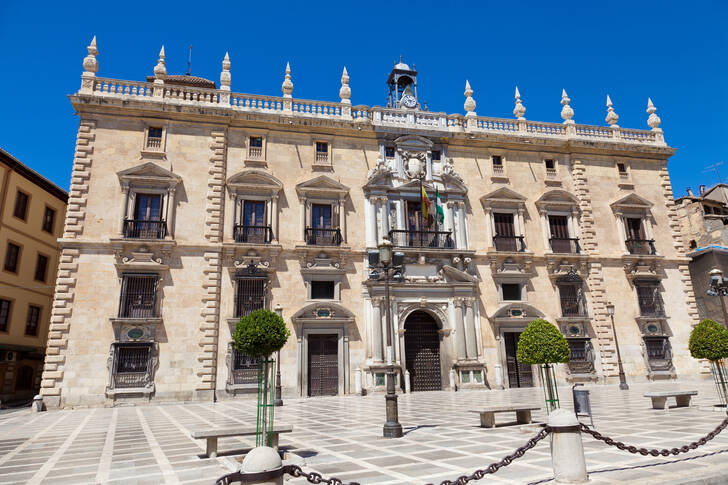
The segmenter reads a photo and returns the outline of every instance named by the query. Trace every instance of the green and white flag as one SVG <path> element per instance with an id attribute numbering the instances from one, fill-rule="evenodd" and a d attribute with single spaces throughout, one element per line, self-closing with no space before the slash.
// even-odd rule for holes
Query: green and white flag
<path id="1" fill-rule="evenodd" d="M 435 200 L 436 210 L 436 217 L 439 224 L 443 224 L 444 220 L 444 212 L 442 203 L 438 189 L 436 189 L 436 196 Z"/>

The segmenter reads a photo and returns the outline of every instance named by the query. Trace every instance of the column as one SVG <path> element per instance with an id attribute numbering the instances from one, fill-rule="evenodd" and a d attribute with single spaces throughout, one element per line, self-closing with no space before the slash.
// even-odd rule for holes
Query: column
<path id="1" fill-rule="evenodd" d="M 382 301 L 381 297 L 371 298 L 372 310 L 372 357 L 375 362 L 382 362 L 383 358 L 383 345 L 382 322 L 382 313 L 381 309 Z"/>
<path id="2" fill-rule="evenodd" d="M 451 231 L 451 237 L 456 238 L 455 231 L 455 222 L 454 218 L 455 206 L 455 201 L 448 201 L 446 204 L 447 208 L 446 221 L 446 226 L 448 231 Z"/>
<path id="3" fill-rule="evenodd" d="M 175 207 L 175 188 L 169 188 L 167 198 L 166 216 L 165 218 L 167 226 L 167 236 L 173 238 L 174 236 L 173 230 L 175 222 L 175 216 L 176 212 Z"/>
<path id="4" fill-rule="evenodd" d="M 493 235 L 494 235 L 492 227 L 492 209 L 489 207 L 485 207 L 485 223 L 484 227 L 485 231 L 485 239 L 486 243 L 485 247 L 489 248 L 493 247 Z"/>
<path id="5" fill-rule="evenodd" d="M 339 204 L 339 216 L 341 236 L 344 243 L 347 241 L 346 232 L 347 232 L 345 206 L 345 195 L 340 195 Z"/>
<path id="6" fill-rule="evenodd" d="M 458 211 L 457 215 L 458 225 L 457 243 L 456 245 L 458 249 L 466 249 L 467 247 L 465 222 L 465 201 L 458 201 Z"/>
<path id="7" fill-rule="evenodd" d="M 305 198 L 300 201 L 301 202 L 300 215 L 300 228 L 303 239 L 305 242 L 306 226 L 306 220 L 307 202 Z"/>
<path id="8" fill-rule="evenodd" d="M 455 332 L 456 354 L 458 361 L 466 359 L 466 352 L 465 333 L 463 317 L 463 301 L 460 297 L 453 300 L 455 307 L 455 321 L 456 325 Z"/>
<path id="9" fill-rule="evenodd" d="M 377 236 L 376 217 L 375 206 L 374 208 L 372 196 L 365 198 L 366 238 L 366 247 L 372 248 L 377 246 Z"/>
<path id="10" fill-rule="evenodd" d="M 518 208 L 517 219 L 518 217 L 518 235 L 520 236 L 524 236 L 524 243 L 525 241 L 525 236 L 526 234 L 524 218 L 524 213 L 525 209 L 521 207 L 522 208 Z"/>
<path id="11" fill-rule="evenodd" d="M 616 215 L 617 225 L 617 229 L 620 240 L 620 244 L 622 248 L 624 254 L 629 254 L 626 244 L 626 235 L 625 231 L 623 214 L 621 212 L 617 212 Z"/>
<path id="12" fill-rule="evenodd" d="M 272 238 L 273 242 L 277 243 L 279 239 L 278 230 L 278 195 L 274 195 L 271 200 L 271 217 L 270 215 Z"/>
<path id="13" fill-rule="evenodd" d="M 120 212 L 121 216 L 119 223 L 119 234 L 123 236 L 124 226 L 124 222 L 127 217 L 128 211 L 130 194 L 129 191 L 129 186 L 126 184 L 122 184 L 122 203 Z"/>
<path id="14" fill-rule="evenodd" d="M 382 238 L 389 236 L 389 223 L 388 204 L 388 200 L 385 196 L 380 198 L 380 204 L 379 208 L 380 210 L 381 226 Z"/>
<path id="15" fill-rule="evenodd" d="M 571 236 L 577 238 L 581 238 L 581 233 L 579 224 L 578 219 L 578 210 L 575 206 L 574 208 L 572 208 L 571 216 L 569 220 L 570 225 L 569 228 Z"/>
<path id="16" fill-rule="evenodd" d="M 543 241 L 544 246 L 544 250 L 547 254 L 553 252 L 551 248 L 550 241 L 550 228 L 548 222 L 548 217 L 546 209 L 540 209 L 539 212 L 541 220 Z"/>
<path id="17" fill-rule="evenodd" d="M 469 298 L 465 300 L 465 317 L 466 339 L 466 343 L 467 359 L 477 359 L 477 342 L 474 313 L 475 298 Z"/>
<path id="18" fill-rule="evenodd" d="M 400 199 L 396 201 L 397 220 L 395 226 L 396 229 L 402 230 L 406 230 L 407 226 L 405 210 L 405 201 Z"/>
<path id="19" fill-rule="evenodd" d="M 429 150 L 426 155 L 425 167 L 426 173 L 426 180 L 428 181 L 432 181 L 433 179 L 432 162 L 431 153 Z"/>

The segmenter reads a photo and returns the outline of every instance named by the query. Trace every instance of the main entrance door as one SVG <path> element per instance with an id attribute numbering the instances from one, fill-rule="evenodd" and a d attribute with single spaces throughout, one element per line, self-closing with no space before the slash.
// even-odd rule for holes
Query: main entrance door
<path id="1" fill-rule="evenodd" d="M 416 311 L 409 316 L 405 323 L 405 354 L 406 368 L 410 375 L 410 387 L 412 391 L 442 390 L 441 377 L 440 344 L 437 324 L 429 314 L 421 311 Z"/>
<path id="2" fill-rule="evenodd" d="M 308 392 L 309 396 L 317 396 L 334 395 L 338 394 L 338 336 L 335 334 L 308 334 Z"/>
<path id="3" fill-rule="evenodd" d="M 530 365 L 519 363 L 517 357 L 517 346 L 520 332 L 506 332 L 503 334 L 506 352 L 508 379 L 510 388 L 523 387 L 533 387 L 533 382 L 532 369 Z"/>

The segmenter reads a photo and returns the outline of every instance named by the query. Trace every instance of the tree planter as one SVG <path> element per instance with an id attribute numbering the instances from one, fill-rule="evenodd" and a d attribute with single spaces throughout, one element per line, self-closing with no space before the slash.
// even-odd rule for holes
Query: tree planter
<path id="1" fill-rule="evenodd" d="M 728 373 L 726 369 L 725 360 L 728 355 L 728 329 L 709 319 L 705 319 L 695 326 L 691 332 L 689 342 L 689 349 L 692 356 L 699 359 L 706 359 L 710 361 L 714 380 L 720 402 L 719 406 L 725 407 L 728 403 Z"/>
<path id="2" fill-rule="evenodd" d="M 539 366 L 544 393 L 544 396 L 548 415 L 554 409 L 560 408 L 560 404 L 554 371 L 554 365 L 550 364 L 543 364 Z"/>
<path id="3" fill-rule="evenodd" d="M 728 407 L 728 370 L 725 364 L 725 359 L 719 359 L 721 360 L 712 361 L 711 366 L 713 375 L 720 401 L 720 406 L 724 407 Z"/>
<path id="4" fill-rule="evenodd" d="M 274 406 L 275 388 L 273 384 L 275 376 L 275 359 L 264 358 L 258 361 L 258 383 L 257 406 L 257 423 L 256 446 L 265 446 L 272 447 L 273 434 L 272 433 L 274 421 Z"/>

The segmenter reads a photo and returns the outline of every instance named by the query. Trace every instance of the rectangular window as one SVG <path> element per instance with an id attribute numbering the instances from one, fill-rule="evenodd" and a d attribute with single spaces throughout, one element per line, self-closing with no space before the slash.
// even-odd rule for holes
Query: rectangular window
<path id="1" fill-rule="evenodd" d="M 261 201 L 243 201 L 243 226 L 261 226 L 265 225 L 265 202 Z"/>
<path id="2" fill-rule="evenodd" d="M 55 210 L 47 207 L 45 209 L 42 227 L 42 230 L 52 234 L 54 229 L 55 215 Z"/>
<path id="3" fill-rule="evenodd" d="M 243 317 L 256 310 L 265 308 L 266 285 L 267 280 L 263 278 L 248 278 L 242 277 L 237 279 L 236 285 L 234 317 L 237 318 Z"/>
<path id="4" fill-rule="evenodd" d="M 312 227 L 315 229 L 332 229 L 332 206 L 327 204 L 326 205 L 318 204 L 312 204 Z"/>
<path id="5" fill-rule="evenodd" d="M 664 309 L 662 299 L 659 290 L 659 284 L 656 282 L 641 282 L 635 284 L 637 290 L 639 307 L 641 316 L 651 316 L 655 317 L 664 316 Z"/>
<path id="6" fill-rule="evenodd" d="M 408 230 L 411 232 L 415 232 L 425 230 L 426 222 L 423 218 L 423 215 L 421 211 L 421 202 L 417 201 L 406 201 L 407 213 L 407 218 Z"/>
<path id="7" fill-rule="evenodd" d="M 586 312 L 584 308 L 583 293 L 581 287 L 577 284 L 559 284 L 558 286 L 560 298 L 560 302 L 562 311 L 562 316 L 566 317 L 579 316 L 585 316 Z"/>
<path id="8" fill-rule="evenodd" d="M 11 302 L 8 300 L 0 299 L 0 332 L 7 332 L 9 327 L 10 315 Z"/>
<path id="9" fill-rule="evenodd" d="M 503 301 L 521 301 L 521 285 L 519 284 L 503 283 L 505 284 L 501 284 L 502 293 L 502 297 Z"/>
<path id="10" fill-rule="evenodd" d="M 621 175 L 626 175 L 627 173 L 626 163 L 617 163 L 618 173 Z"/>
<path id="11" fill-rule="evenodd" d="M 156 307 L 156 300 L 157 282 L 160 276 L 156 274 L 124 274 L 122 282 L 119 313 L 119 318 L 148 318 L 157 316 Z"/>
<path id="12" fill-rule="evenodd" d="M 256 136 L 252 136 L 254 137 L 250 137 L 249 142 L 250 140 L 250 147 L 262 148 L 262 145 L 263 141 L 262 137 Z"/>
<path id="13" fill-rule="evenodd" d="M 624 219 L 625 221 L 625 225 L 628 239 L 637 240 L 644 240 L 645 238 L 643 229 L 642 224 L 642 220 L 643 219 L 639 218 L 628 217 Z"/>
<path id="14" fill-rule="evenodd" d="M 329 300 L 334 299 L 335 295 L 335 281 L 311 281 L 310 284 L 311 295 L 311 299 L 316 299 Z"/>
<path id="15" fill-rule="evenodd" d="M 523 250 L 522 243 L 516 236 L 515 232 L 514 215 L 513 213 L 494 213 L 493 215 L 495 226 L 494 244 L 497 251 L 509 251 L 514 252 Z"/>
<path id="16" fill-rule="evenodd" d="M 38 254 L 35 272 L 35 280 L 38 281 L 45 282 L 47 274 L 48 259 L 45 255 Z"/>
<path id="17" fill-rule="evenodd" d="M 150 376 L 151 344 L 128 344 L 126 345 L 117 345 L 116 348 L 115 364 L 113 369 L 114 385 L 115 388 L 142 388 L 149 384 Z"/>
<path id="18" fill-rule="evenodd" d="M 262 155 L 263 138 L 259 136 L 253 136 L 249 138 L 248 158 L 254 160 L 259 160 L 263 158 Z"/>
<path id="19" fill-rule="evenodd" d="M 134 193 L 134 200 L 133 219 L 124 221 L 124 234 L 127 238 L 150 239 L 163 239 L 166 235 L 166 223 L 162 220 L 163 198 L 162 194 Z"/>
<path id="20" fill-rule="evenodd" d="M 240 352 L 233 347 L 233 365 L 232 372 L 234 384 L 246 384 L 253 385 L 257 384 L 258 358 L 249 356 Z"/>
<path id="21" fill-rule="evenodd" d="M 385 147 L 385 157 L 388 158 L 394 158 L 395 156 L 395 151 L 394 147 Z"/>
<path id="22" fill-rule="evenodd" d="M 329 144 L 326 142 L 315 142 L 315 162 L 320 163 L 329 164 Z"/>
<path id="23" fill-rule="evenodd" d="M 146 148 L 153 149 L 161 149 L 162 139 L 163 133 L 163 129 L 159 127 L 149 127 L 147 131 L 147 137 Z"/>
<path id="24" fill-rule="evenodd" d="M 4 269 L 11 272 L 16 273 L 18 272 L 19 259 L 20 247 L 12 243 L 8 243 L 7 247 L 5 260 L 4 265 Z"/>
<path id="25" fill-rule="evenodd" d="M 547 159 L 546 158 L 545 163 L 546 170 L 552 171 L 555 170 L 555 161 L 552 159 Z"/>
<path id="26" fill-rule="evenodd" d="M 492 157 L 492 163 L 494 167 L 502 167 L 503 163 L 502 162 L 502 156 L 494 155 Z"/>
<path id="27" fill-rule="evenodd" d="M 150 194 L 136 193 L 135 208 L 134 212 L 136 221 L 157 221 L 161 220 L 162 196 L 159 194 Z"/>
<path id="28" fill-rule="evenodd" d="M 14 216 L 25 221 L 27 217 L 28 199 L 29 199 L 28 195 L 21 191 L 17 191 L 14 209 Z"/>
<path id="29" fill-rule="evenodd" d="M 27 318 L 26 322 L 25 335 L 30 336 L 37 336 L 38 332 L 38 324 L 39 324 L 41 308 L 33 305 L 29 305 Z"/>
<path id="30" fill-rule="evenodd" d="M 441 159 L 441 152 L 438 150 L 433 150 L 431 153 L 431 157 L 432 161 L 440 161 Z"/>

